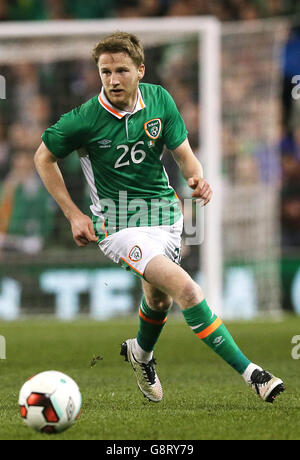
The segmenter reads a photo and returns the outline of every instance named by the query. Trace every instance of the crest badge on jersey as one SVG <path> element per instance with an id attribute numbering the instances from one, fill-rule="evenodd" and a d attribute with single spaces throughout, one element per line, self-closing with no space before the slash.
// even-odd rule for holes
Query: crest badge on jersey
<path id="1" fill-rule="evenodd" d="M 157 139 L 161 133 L 162 125 L 161 119 L 157 118 L 147 121 L 144 125 L 144 128 L 147 135 L 149 137 L 152 139 Z"/>
<path id="2" fill-rule="evenodd" d="M 134 262 L 137 262 L 141 260 L 142 258 L 142 252 L 139 246 L 135 246 L 130 250 L 129 255 L 129 259 Z"/>

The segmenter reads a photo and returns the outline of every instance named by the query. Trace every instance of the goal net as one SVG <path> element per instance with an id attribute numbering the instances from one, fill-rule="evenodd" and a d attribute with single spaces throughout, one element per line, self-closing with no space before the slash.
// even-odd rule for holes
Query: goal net
<path id="1" fill-rule="evenodd" d="M 165 152 L 163 159 L 171 184 L 186 205 L 185 218 L 195 221 L 194 234 L 186 232 L 183 239 L 183 267 L 202 284 L 210 305 L 225 318 L 251 318 L 259 314 L 280 311 L 279 246 L 279 227 L 278 204 L 279 188 L 277 140 L 279 132 L 279 99 L 280 75 L 278 53 L 284 38 L 285 23 L 255 22 L 249 27 L 232 24 L 222 27 L 218 21 L 209 17 L 89 21 L 62 21 L 3 24 L 0 31 L 0 73 L 5 79 L 6 95 L 0 101 L 0 315 L 10 320 L 23 313 L 53 313 L 53 305 L 59 318 L 70 319 L 81 313 L 91 313 L 94 318 L 104 319 L 113 314 L 126 314 L 137 309 L 141 287 L 125 272 L 117 271 L 95 248 L 75 249 L 68 223 L 37 181 L 23 152 L 31 152 L 31 157 L 39 144 L 41 132 L 65 113 L 100 91 L 99 75 L 90 55 L 93 46 L 103 37 L 119 29 L 135 33 L 141 38 L 146 50 L 146 75 L 144 81 L 163 85 L 172 95 L 186 123 L 192 147 L 204 166 L 205 176 L 214 190 L 213 200 L 205 210 L 187 206 L 191 192 L 181 178 L 169 152 Z M 73 199 L 85 212 L 89 212 L 89 197 L 75 151 L 60 166 Z M 10 187 L 12 171 L 24 171 L 16 187 Z"/>
<path id="2" fill-rule="evenodd" d="M 287 30 L 287 22 L 274 20 L 248 22 L 244 24 L 230 24 L 222 28 L 222 150 L 223 180 L 222 184 L 223 204 L 223 226 L 222 249 L 228 293 L 225 299 L 228 316 L 251 316 L 254 310 L 258 314 L 277 314 L 281 306 L 280 253 L 280 154 L 279 150 L 281 131 L 281 53 Z"/>

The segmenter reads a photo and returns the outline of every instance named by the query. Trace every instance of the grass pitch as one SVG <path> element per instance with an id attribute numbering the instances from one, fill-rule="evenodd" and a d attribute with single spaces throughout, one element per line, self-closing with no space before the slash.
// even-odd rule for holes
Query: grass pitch
<path id="1" fill-rule="evenodd" d="M 181 316 L 171 315 L 156 349 L 157 369 L 164 391 L 164 400 L 157 404 L 147 402 L 137 388 L 135 378 L 130 366 L 119 354 L 121 341 L 136 335 L 138 318 L 100 322 L 81 320 L 70 323 L 64 323 L 52 320 L 28 320 L 0 324 L 0 334 L 6 338 L 7 360 L 0 360 L 0 440 L 26 440 L 43 439 L 86 440 L 300 440 L 300 391 L 299 387 L 300 361 L 292 358 L 292 337 L 300 334 L 300 317 L 290 317 L 278 322 L 231 322 L 225 323 L 243 352 L 251 359 L 283 379 L 287 390 L 272 404 L 264 403 L 245 384 L 241 377 L 200 341 L 187 327 Z M 58 370 L 71 376 L 80 385 L 83 401 L 81 418 L 67 432 L 53 436 L 36 433 L 26 426 L 19 415 L 18 402 L 18 393 L 25 380 L 32 375 L 47 370 Z M 104 358 L 91 368 L 91 360 L 99 354 Z"/>

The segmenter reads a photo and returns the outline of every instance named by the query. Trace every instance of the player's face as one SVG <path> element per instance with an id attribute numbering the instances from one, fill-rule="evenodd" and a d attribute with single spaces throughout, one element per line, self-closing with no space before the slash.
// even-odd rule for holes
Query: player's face
<path id="1" fill-rule="evenodd" d="M 137 67 L 128 54 L 120 52 L 111 54 L 107 53 L 100 55 L 98 65 L 101 80 L 106 96 L 113 105 L 125 111 L 132 111 L 135 106 L 137 98 L 137 93 L 139 81 L 143 78 L 145 70 L 144 65 Z"/>

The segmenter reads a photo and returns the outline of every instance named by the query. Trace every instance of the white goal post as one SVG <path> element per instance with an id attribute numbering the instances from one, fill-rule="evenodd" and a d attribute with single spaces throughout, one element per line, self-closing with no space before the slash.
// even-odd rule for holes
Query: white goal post
<path id="1" fill-rule="evenodd" d="M 222 209 L 221 170 L 222 164 L 221 151 L 221 26 L 216 17 L 184 17 L 137 19 L 86 20 L 78 21 L 24 22 L 2 23 L 0 30 L 0 65 L 14 64 L 19 60 L 29 59 L 33 62 L 40 62 L 44 63 L 75 58 L 85 58 L 91 55 L 91 46 L 103 36 L 118 30 L 122 30 L 135 33 L 140 37 L 145 46 L 159 44 L 181 38 L 193 36 L 198 38 L 199 48 L 198 76 L 199 108 L 200 115 L 198 128 L 200 152 L 196 152 L 203 164 L 205 177 L 211 185 L 214 192 L 212 201 L 205 209 L 205 231 L 204 240 L 200 248 L 203 279 L 205 296 L 217 314 L 222 314 L 222 284 L 223 274 L 222 251 Z M 58 46 L 48 47 L 52 40 Z M 146 62 L 146 66 L 152 64 Z"/>

